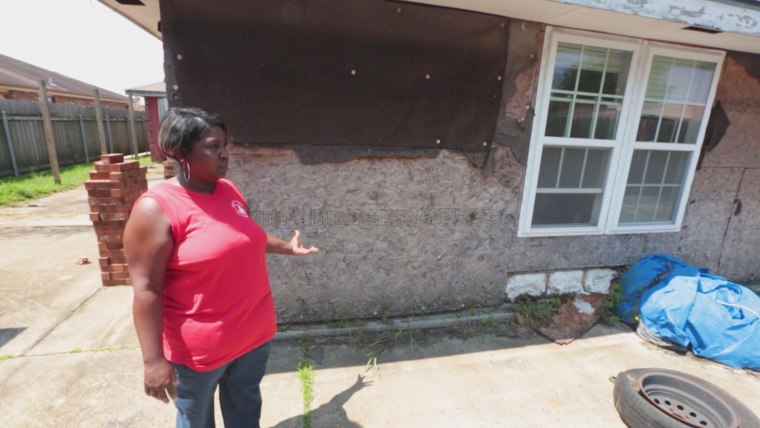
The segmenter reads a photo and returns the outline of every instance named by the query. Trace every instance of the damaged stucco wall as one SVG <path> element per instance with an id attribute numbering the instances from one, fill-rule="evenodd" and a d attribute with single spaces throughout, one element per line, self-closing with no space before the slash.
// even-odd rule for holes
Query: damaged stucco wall
<path id="1" fill-rule="evenodd" d="M 512 274 L 623 266 L 650 252 L 670 253 L 737 280 L 759 277 L 760 267 L 752 261 L 760 245 L 760 189 L 759 110 L 749 100 L 760 99 L 758 81 L 729 56 L 718 92 L 732 123 L 722 142 L 708 154 L 696 176 L 682 232 L 672 233 L 530 238 L 518 238 L 516 234 L 530 133 L 543 32 L 540 24 L 514 21 L 510 29 L 510 41 L 502 104 L 492 149 L 483 168 L 477 166 L 461 152 L 442 150 L 433 156 L 407 157 L 403 155 L 344 159 L 335 162 L 303 163 L 295 149 L 231 146 L 230 178 L 240 185 L 256 220 L 270 233 L 287 239 L 295 229 L 301 230 L 304 244 L 320 246 L 320 253 L 306 258 L 270 256 L 269 268 L 280 321 L 292 322 L 361 317 L 379 317 L 456 310 L 470 307 L 499 305 L 505 298 L 505 287 Z M 742 199 L 742 213 L 735 215 L 735 199 Z"/>
<path id="2" fill-rule="evenodd" d="M 696 174 L 681 244 L 684 257 L 692 262 L 709 268 L 717 274 L 740 281 L 755 283 L 760 279 L 760 201 L 760 55 L 752 55 L 728 52 L 715 98 L 721 103 L 731 123 L 719 145 L 706 155 L 701 168 Z"/>

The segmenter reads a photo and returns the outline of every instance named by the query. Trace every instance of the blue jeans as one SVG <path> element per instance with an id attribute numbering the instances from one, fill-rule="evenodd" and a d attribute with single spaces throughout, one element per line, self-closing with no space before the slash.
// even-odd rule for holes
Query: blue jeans
<path id="1" fill-rule="evenodd" d="M 219 399 L 225 428 L 250 427 L 259 427 L 262 402 L 259 386 L 265 372 L 270 350 L 270 343 L 268 342 L 261 346 L 216 369 L 206 372 L 195 371 L 183 365 L 172 363 L 177 380 L 177 397 L 174 401 L 177 411 L 176 428 L 215 428 L 214 413 L 214 394 L 218 384 L 219 388 Z"/>

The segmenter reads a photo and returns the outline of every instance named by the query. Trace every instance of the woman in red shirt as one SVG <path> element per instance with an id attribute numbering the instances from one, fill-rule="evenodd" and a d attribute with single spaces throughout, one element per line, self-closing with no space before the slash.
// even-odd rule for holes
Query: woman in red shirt
<path id="1" fill-rule="evenodd" d="M 298 230 L 288 242 L 270 236 L 250 218 L 247 203 L 233 183 L 225 178 L 228 162 L 226 125 L 220 116 L 195 108 L 171 109 L 162 122 L 159 134 L 159 147 L 180 166 L 176 177 L 156 185 L 140 197 L 133 207 L 124 235 L 125 252 L 134 289 L 133 315 L 144 362 L 144 385 L 146 394 L 165 402 L 173 399 L 178 410 L 177 427 L 214 426 L 213 396 L 218 385 L 222 413 L 226 427 L 258 427 L 261 408 L 259 384 L 264 374 L 269 353 L 269 343 L 276 332 L 276 318 L 266 265 L 265 253 L 307 255 L 319 251 L 316 247 L 305 248 L 300 242 Z"/>

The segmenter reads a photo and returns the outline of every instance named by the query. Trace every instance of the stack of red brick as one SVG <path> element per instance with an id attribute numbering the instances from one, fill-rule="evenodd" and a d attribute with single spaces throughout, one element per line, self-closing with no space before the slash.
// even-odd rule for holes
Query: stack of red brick
<path id="1" fill-rule="evenodd" d="M 176 174 L 175 168 L 176 164 L 176 162 L 172 160 L 168 159 L 163 162 L 164 172 L 164 179 L 168 179 L 174 177 Z"/>
<path id="2" fill-rule="evenodd" d="M 147 188 L 147 167 L 140 167 L 137 160 L 124 160 L 123 154 L 106 154 L 101 156 L 101 160 L 94 162 L 95 171 L 90 172 L 90 180 L 85 182 L 90 210 L 90 218 L 93 223 L 98 242 L 99 254 L 99 261 L 103 285 L 107 286 L 120 285 L 131 285 L 129 274 L 123 248 L 123 232 L 132 207 L 135 201 Z"/>

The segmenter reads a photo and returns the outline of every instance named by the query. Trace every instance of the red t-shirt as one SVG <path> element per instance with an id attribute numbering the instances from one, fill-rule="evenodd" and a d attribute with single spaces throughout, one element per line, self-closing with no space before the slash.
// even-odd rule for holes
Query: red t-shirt
<path id="1" fill-rule="evenodd" d="M 267 237 L 265 231 L 248 216 L 248 207 L 241 193 L 229 180 L 220 179 L 212 195 L 196 193 L 170 182 L 161 183 L 142 195 L 156 200 L 169 220 L 174 242 L 174 247 L 167 265 L 163 295 L 163 351 L 168 361 L 185 365 L 199 372 L 212 370 L 269 341 L 276 334 L 276 317 L 266 264 L 266 247 Z"/>

